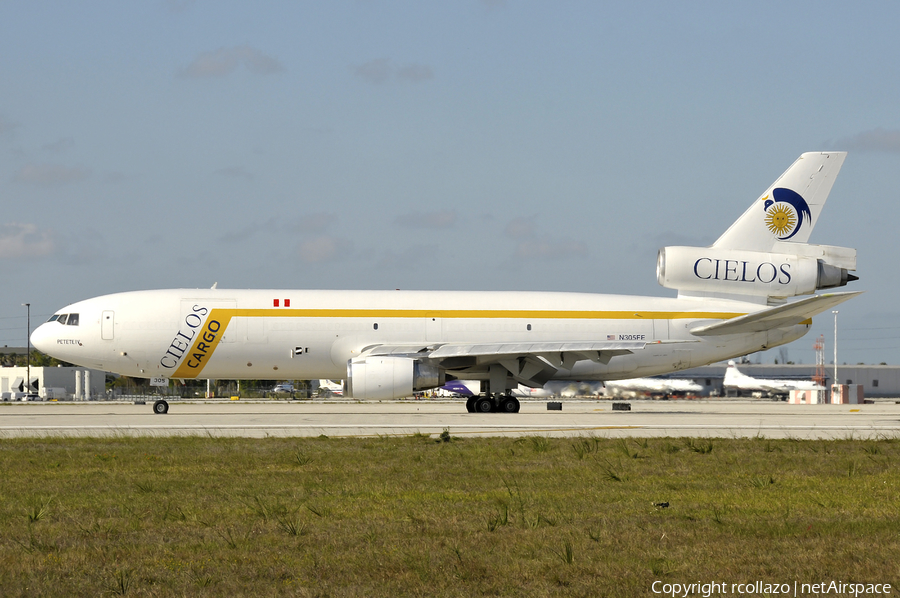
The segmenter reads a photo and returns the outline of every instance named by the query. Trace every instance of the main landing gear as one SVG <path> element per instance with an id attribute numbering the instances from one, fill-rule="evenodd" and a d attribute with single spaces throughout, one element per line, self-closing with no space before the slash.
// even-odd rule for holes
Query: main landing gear
<path id="1" fill-rule="evenodd" d="M 490 413 L 494 412 L 505 413 L 518 413 L 520 409 L 520 402 L 514 397 L 508 394 L 502 395 L 484 396 L 481 395 L 468 398 L 466 404 L 466 408 L 469 413 Z"/>

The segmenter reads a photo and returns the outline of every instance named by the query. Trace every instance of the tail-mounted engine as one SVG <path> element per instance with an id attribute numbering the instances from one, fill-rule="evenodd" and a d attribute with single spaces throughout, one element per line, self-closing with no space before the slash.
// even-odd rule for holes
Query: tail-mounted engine
<path id="1" fill-rule="evenodd" d="M 658 251 L 657 280 L 664 287 L 689 293 L 706 293 L 783 298 L 814 293 L 818 290 L 839 287 L 859 278 L 848 272 L 855 269 L 856 256 L 854 249 L 803 244 L 781 243 L 777 249 L 789 249 L 791 253 L 767 253 L 732 249 L 683 247 L 667 247 Z"/>
<path id="2" fill-rule="evenodd" d="M 389 356 L 368 356 L 348 360 L 346 385 L 344 395 L 349 397 L 385 400 L 408 397 L 419 391 L 442 386 L 445 382 L 445 372 L 439 368 L 412 358 Z"/>

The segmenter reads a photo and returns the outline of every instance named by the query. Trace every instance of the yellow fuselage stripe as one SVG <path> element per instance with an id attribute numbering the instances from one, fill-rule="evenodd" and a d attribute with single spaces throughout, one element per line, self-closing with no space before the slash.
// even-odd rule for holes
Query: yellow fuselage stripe
<path id="1" fill-rule="evenodd" d="M 214 308 L 209 316 L 217 315 L 229 321 L 233 317 L 365 318 L 377 317 L 386 318 L 423 318 L 430 317 L 488 319 L 511 318 L 562 319 L 680 319 L 685 318 L 708 319 L 727 319 L 745 314 L 733 312 L 668 312 L 656 311 L 640 312 L 628 311 L 552 310 L 470 310 L 450 309 L 446 310 L 384 309 L 303 309 L 281 308 L 244 309 L 228 308 Z"/>

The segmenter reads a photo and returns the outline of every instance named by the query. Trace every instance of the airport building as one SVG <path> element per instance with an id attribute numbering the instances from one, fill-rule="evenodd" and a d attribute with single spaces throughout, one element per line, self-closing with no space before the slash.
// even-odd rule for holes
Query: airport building
<path id="1" fill-rule="evenodd" d="M 900 398 L 900 366 L 892 365 L 838 365 L 838 384 L 862 384 L 866 398 Z M 743 374 L 756 378 L 799 380 L 812 380 L 816 373 L 816 364 L 764 364 L 738 363 L 737 366 Z M 691 379 L 704 387 L 703 395 L 717 394 L 724 397 L 723 381 L 727 363 L 723 362 L 714 364 L 692 368 L 665 376 L 670 378 Z M 825 365 L 825 386 L 829 388 L 834 381 L 834 365 Z"/>
<path id="2" fill-rule="evenodd" d="M 45 400 L 97 400 L 106 398 L 105 387 L 106 373 L 100 370 L 78 367 L 29 367 L 18 366 L 0 368 L 0 397 L 4 401 L 18 400 L 27 394 L 36 395 Z M 30 375 L 30 380 L 26 380 Z"/>

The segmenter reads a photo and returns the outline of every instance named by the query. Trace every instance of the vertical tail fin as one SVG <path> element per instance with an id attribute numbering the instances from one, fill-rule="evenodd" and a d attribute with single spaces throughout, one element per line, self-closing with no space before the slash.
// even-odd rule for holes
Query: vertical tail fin
<path id="1" fill-rule="evenodd" d="M 730 360 L 727 365 L 724 377 L 723 384 L 725 386 L 737 386 L 739 381 L 749 377 L 739 371 L 734 360 Z"/>
<path id="2" fill-rule="evenodd" d="M 771 252 L 779 242 L 806 243 L 815 224 L 846 156 L 846 152 L 810 152 L 803 154 L 750 207 L 712 246 L 716 248 Z"/>
<path id="3" fill-rule="evenodd" d="M 783 303 L 785 298 L 814 293 L 819 290 L 840 287 L 858 278 L 849 272 L 856 269 L 856 249 L 808 244 L 808 240 L 845 158 L 846 152 L 806 152 L 759 197 L 730 228 L 710 247 L 667 247 L 660 250 L 657 262 L 657 279 L 662 286 L 679 290 L 679 296 L 717 297 L 772 304 Z"/>

